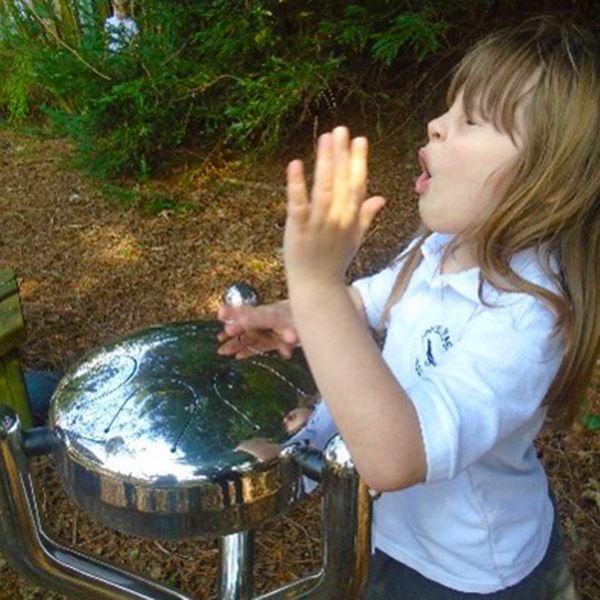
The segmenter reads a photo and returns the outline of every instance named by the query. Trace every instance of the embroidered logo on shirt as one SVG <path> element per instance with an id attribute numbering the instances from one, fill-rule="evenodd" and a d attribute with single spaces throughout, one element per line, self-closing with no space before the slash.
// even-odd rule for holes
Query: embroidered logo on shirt
<path id="1" fill-rule="evenodd" d="M 421 337 L 421 355 L 416 358 L 415 363 L 415 370 L 418 376 L 422 376 L 425 368 L 437 366 L 437 362 L 441 354 L 453 346 L 450 336 L 448 328 L 440 325 L 434 325 L 425 330 Z"/>

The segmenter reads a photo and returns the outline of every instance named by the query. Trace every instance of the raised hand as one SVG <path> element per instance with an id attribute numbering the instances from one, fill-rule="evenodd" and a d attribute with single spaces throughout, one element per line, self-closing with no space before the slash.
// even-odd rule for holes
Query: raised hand
<path id="1" fill-rule="evenodd" d="M 367 165 L 368 144 L 366 138 L 360 137 L 351 140 L 347 127 L 338 127 L 331 133 L 325 134 L 319 138 L 314 184 L 310 197 L 307 191 L 302 162 L 298 160 L 289 163 L 287 174 L 287 218 L 284 242 L 284 254 L 288 284 L 292 287 L 307 285 L 325 285 L 343 283 L 346 270 L 357 251 L 373 219 L 386 202 L 380 195 L 366 199 Z"/>
<path id="2" fill-rule="evenodd" d="M 222 355 L 232 355 L 239 359 L 255 356 L 259 352 L 276 351 L 285 358 L 290 358 L 294 347 L 298 342 L 298 336 L 292 320 L 289 303 L 284 301 L 272 304 L 253 306 L 243 306 L 235 307 L 224 305 L 219 308 L 218 319 L 224 323 L 224 330 L 218 335 L 218 339 L 222 344 L 217 352 Z"/>

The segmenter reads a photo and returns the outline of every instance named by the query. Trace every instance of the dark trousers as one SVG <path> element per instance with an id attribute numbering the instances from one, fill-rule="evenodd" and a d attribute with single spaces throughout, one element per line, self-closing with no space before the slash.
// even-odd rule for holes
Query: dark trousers
<path id="1" fill-rule="evenodd" d="M 556 517 L 547 552 L 540 564 L 520 582 L 508 588 L 489 594 L 466 593 L 451 589 L 428 579 L 409 567 L 391 558 L 378 549 L 372 557 L 370 572 L 365 594 L 363 600 L 539 600 L 576 600 L 576 595 L 572 578 L 568 565 Z"/>

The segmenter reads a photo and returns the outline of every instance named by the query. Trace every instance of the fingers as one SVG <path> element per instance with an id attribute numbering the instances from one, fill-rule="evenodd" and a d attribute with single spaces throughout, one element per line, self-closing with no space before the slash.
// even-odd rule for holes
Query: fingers
<path id="1" fill-rule="evenodd" d="M 226 339 L 222 345 L 217 349 L 217 353 L 222 356 L 236 356 L 239 351 L 240 353 L 241 347 L 237 338 L 232 338 L 230 339 Z"/>
<path id="2" fill-rule="evenodd" d="M 280 333 L 280 337 L 285 343 L 289 345 L 294 346 L 299 342 L 299 338 L 298 334 L 296 330 L 292 328 L 284 328 Z"/>
<path id="3" fill-rule="evenodd" d="M 291 359 L 292 357 L 293 351 L 293 347 L 288 344 L 282 342 L 278 342 L 277 346 L 277 350 L 281 357 L 285 358 L 286 359 Z"/>
<path id="4" fill-rule="evenodd" d="M 324 134 L 319 138 L 315 168 L 315 174 L 310 207 L 303 200 L 302 208 L 310 212 L 310 222 L 319 225 L 331 217 L 337 222 L 347 223 L 354 220 L 366 195 L 367 179 L 367 164 L 368 144 L 366 138 L 360 137 L 350 140 L 349 130 L 345 127 L 337 127 L 330 133 Z M 307 198 L 304 186 L 302 198 Z"/>
<path id="5" fill-rule="evenodd" d="M 369 228 L 373 220 L 377 214 L 383 207 L 385 204 L 385 198 L 381 196 L 374 196 L 364 201 L 360 207 L 359 222 L 360 235 L 363 236 Z"/>
<path id="6" fill-rule="evenodd" d="M 332 174 L 334 169 L 333 134 L 327 133 L 321 136 L 318 141 L 313 188 L 311 196 L 312 203 L 311 210 L 311 223 L 318 224 L 326 219 L 333 201 L 334 185 Z"/>
<path id="7" fill-rule="evenodd" d="M 232 307 L 225 304 L 218 308 L 217 318 L 225 324 L 223 330 L 217 334 L 217 339 L 221 344 L 217 351 L 219 355 L 247 358 L 262 352 L 277 351 L 283 358 L 291 358 L 295 346 L 298 342 L 298 335 L 294 327 L 285 325 L 285 314 L 282 316 L 282 309 L 276 305 L 246 306 Z"/>
<path id="8" fill-rule="evenodd" d="M 267 347 L 262 347 L 258 344 L 251 346 L 241 344 L 237 338 L 233 338 L 223 343 L 216 351 L 221 356 L 230 356 L 239 359 L 244 359 L 256 356 L 261 353 L 276 351 L 282 358 L 291 359 L 293 354 L 293 346 L 280 342 L 275 343 Z"/>
<path id="9" fill-rule="evenodd" d="M 217 318 L 225 324 L 225 330 L 230 336 L 238 335 L 244 331 L 270 329 L 277 325 L 274 321 L 275 316 L 271 307 L 267 305 L 253 306 L 240 306 L 236 307 L 223 305 L 218 309 Z"/>
<path id="10" fill-rule="evenodd" d="M 291 359 L 297 339 L 297 334 L 287 333 L 286 338 L 296 340 L 291 343 L 287 341 L 280 335 L 265 330 L 253 334 L 249 333 L 239 334 L 231 337 L 225 332 L 219 333 L 217 337 L 221 344 L 217 350 L 217 353 L 222 356 L 233 356 L 238 359 L 242 359 L 254 356 L 266 352 L 277 351 L 284 358 Z"/>
<path id="11" fill-rule="evenodd" d="M 300 225 L 308 219 L 309 211 L 309 203 L 304 174 L 303 163 L 299 160 L 294 160 L 288 165 L 287 174 L 287 199 L 288 197 L 287 211 L 288 217 Z"/>
<path id="12" fill-rule="evenodd" d="M 332 132 L 333 142 L 333 150 L 334 166 L 332 175 L 334 191 L 333 197 L 332 214 L 343 219 L 348 212 L 348 198 L 350 186 L 351 160 L 350 135 L 347 127 L 338 127 Z"/>
<path id="13" fill-rule="evenodd" d="M 359 210 L 366 196 L 367 178 L 367 166 L 368 144 L 366 137 L 359 137 L 352 140 L 350 155 L 349 192 L 349 199 L 355 210 Z"/>

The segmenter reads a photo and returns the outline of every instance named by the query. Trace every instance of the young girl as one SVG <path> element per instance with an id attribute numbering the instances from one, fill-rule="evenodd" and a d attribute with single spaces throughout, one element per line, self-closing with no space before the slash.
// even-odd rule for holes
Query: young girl
<path id="1" fill-rule="evenodd" d="M 128 15 L 129 0 L 113 0 L 112 4 L 113 8 L 113 14 L 105 20 L 104 28 L 108 37 L 107 48 L 110 53 L 117 53 L 126 49 L 138 34 L 139 30 L 136 21 Z"/>
<path id="2" fill-rule="evenodd" d="M 346 442 L 363 481 L 383 494 L 374 504 L 374 554 L 366 598 L 379 599 L 513 598 L 518 600 L 574 597 L 545 475 L 532 443 L 546 419 L 562 427 L 572 422 L 598 356 L 600 329 L 598 286 L 600 279 L 600 90 L 598 53 L 591 35 L 550 18 L 538 18 L 485 38 L 458 64 L 448 91 L 448 110 L 428 124 L 428 144 L 417 153 L 422 172 L 415 185 L 423 227 L 390 268 L 345 287 L 345 272 L 368 228 L 385 201 L 379 196 L 366 199 L 366 139 L 351 139 L 342 126 L 319 138 L 313 190 L 308 194 L 300 160 L 288 166 L 288 215 L 284 240 L 284 256 L 290 300 L 263 307 L 220 308 L 219 317 L 225 324 L 220 352 L 244 358 L 256 348 L 279 350 L 285 357 L 299 340 L 327 407 L 321 402 L 302 433 L 323 444 L 333 431 L 333 422 Z M 386 335 L 382 353 L 371 336 L 370 328 L 384 327 Z"/>

